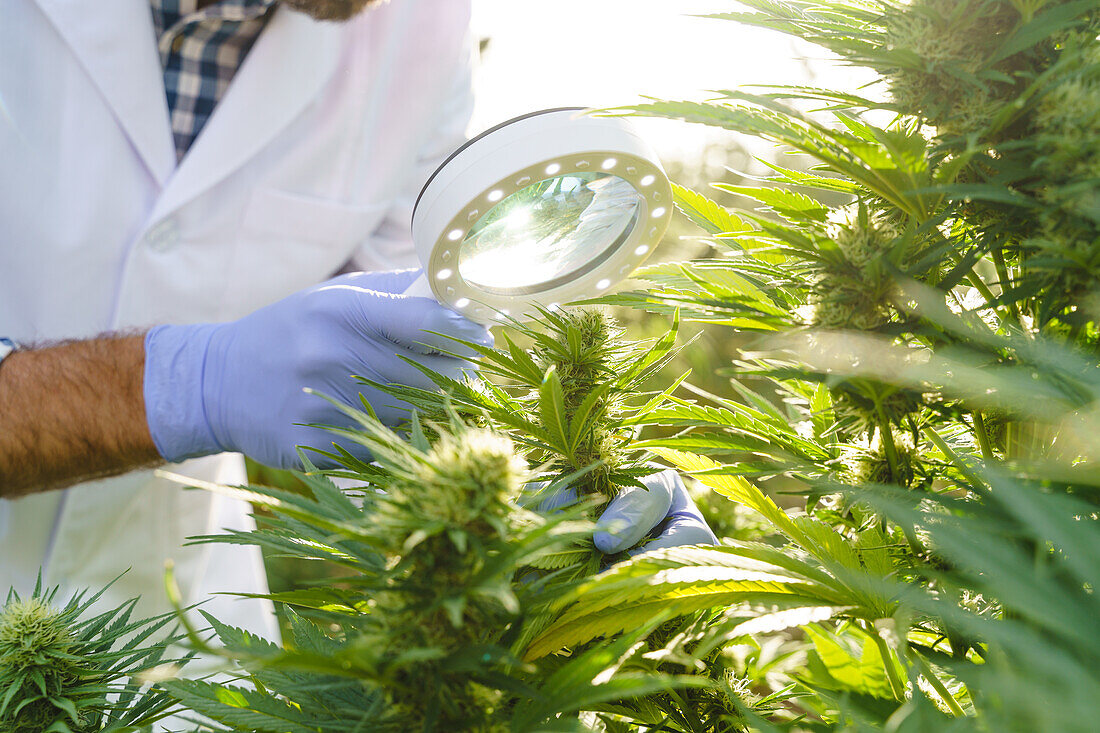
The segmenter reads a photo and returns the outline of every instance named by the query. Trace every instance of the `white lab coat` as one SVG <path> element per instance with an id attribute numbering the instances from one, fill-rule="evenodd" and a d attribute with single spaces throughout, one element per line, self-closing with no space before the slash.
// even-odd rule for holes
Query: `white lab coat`
<path id="1" fill-rule="evenodd" d="M 158 324 L 229 320 L 326 278 L 350 261 L 367 270 L 416 265 L 408 230 L 414 195 L 436 164 L 462 140 L 470 110 L 468 0 L 394 0 L 343 24 L 317 22 L 279 6 L 181 165 L 176 164 L 148 0 L 1 0 L 0 5 L 0 334 L 27 344 Z M 47 582 L 67 590 L 100 586 L 130 568 L 105 600 L 113 604 L 140 593 L 145 614 L 168 610 L 162 582 L 165 558 L 173 558 L 186 603 L 206 599 L 215 591 L 262 592 L 267 587 L 258 550 L 219 545 L 183 548 L 185 537 L 251 526 L 246 505 L 202 491 L 187 491 L 145 472 L 0 504 L 0 600 L 10 584 L 27 593 L 41 565 Z M 273 620 L 267 608 L 224 597 L 205 606 L 226 622 L 273 638 Z M 172 467 L 179 474 L 236 484 L 244 479 L 240 457 L 218 455 Z"/>

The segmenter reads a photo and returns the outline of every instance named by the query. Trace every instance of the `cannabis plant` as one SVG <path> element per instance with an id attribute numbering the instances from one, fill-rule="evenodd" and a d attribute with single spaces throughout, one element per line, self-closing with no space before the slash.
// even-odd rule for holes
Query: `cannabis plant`
<path id="1" fill-rule="evenodd" d="M 502 334 L 505 347 L 498 349 L 467 342 L 460 344 L 480 355 L 479 366 L 484 379 L 456 382 L 429 370 L 424 370 L 440 389 L 433 391 L 370 383 L 406 401 L 430 419 L 442 419 L 448 410 L 455 410 L 469 422 L 505 432 L 523 447 L 532 481 L 528 485 L 527 504 L 557 505 L 562 481 L 569 475 L 568 489 L 580 497 L 590 497 L 588 516 L 592 517 L 625 486 L 641 486 L 639 479 L 660 470 L 647 463 L 647 454 L 638 449 L 638 429 L 646 413 L 663 404 L 680 380 L 661 392 L 645 392 L 646 385 L 676 356 L 677 325 L 654 341 L 624 341 L 622 330 L 605 309 L 542 310 L 538 318 L 528 324 L 513 320 Z M 571 571 L 558 576 L 569 579 L 594 573 L 603 559 L 588 537 L 568 551 L 542 560 L 542 569 Z"/>
<path id="2" fill-rule="evenodd" d="M 1097 362 L 1095 164 L 1090 132 L 1096 121 L 1100 10 L 1095 3 L 1024 0 L 782 2 L 746 0 L 753 11 L 719 16 L 800 36 L 880 75 L 866 96 L 843 91 L 791 88 L 728 91 L 709 103 L 652 102 L 624 111 L 715 125 L 760 137 L 809 159 L 809 168 L 770 164 L 774 174 L 763 186 L 731 189 L 760 203 L 754 211 L 730 212 L 698 192 L 676 188 L 677 208 L 706 232 L 722 257 L 643 268 L 652 288 L 603 300 L 760 335 L 751 349 L 731 364 L 731 394 L 672 400 L 645 420 L 681 432 L 638 443 L 765 519 L 770 528 L 763 541 L 725 541 L 722 547 L 658 551 L 623 563 L 564 596 L 561 616 L 532 644 L 530 655 L 548 653 L 631 627 L 653 612 L 696 614 L 714 608 L 729 614 L 715 644 L 758 644 L 794 625 L 805 635 L 806 667 L 787 679 L 803 692 L 786 709 L 750 724 L 833 729 L 1088 730 L 1096 714 L 1094 645 L 1077 637 L 1097 619 L 1092 572 L 1080 561 L 1095 551 L 1097 496 L 1092 481 Z M 756 482 L 781 479 L 807 497 L 802 511 L 782 511 Z M 848 194 L 851 203 L 830 208 L 817 194 Z"/>
<path id="3" fill-rule="evenodd" d="M 592 533 L 592 525 L 580 519 L 586 504 L 545 516 L 518 503 L 531 471 L 506 435 L 458 421 L 424 426 L 414 418 L 407 440 L 380 424 L 371 414 L 347 408 L 359 427 L 339 435 L 368 448 L 375 460 L 367 472 L 359 472 L 351 461 L 342 474 L 356 476 L 368 486 L 352 497 L 315 472 L 305 476 L 308 496 L 271 489 L 227 490 L 267 507 L 273 516 L 262 530 L 207 539 L 257 544 L 284 555 L 334 563 L 347 572 L 334 583 L 270 596 L 291 608 L 292 637 L 285 649 L 209 619 L 222 648 L 207 647 L 199 631 L 192 629 L 192 641 L 200 648 L 238 663 L 239 684 L 178 679 L 164 684 L 183 704 L 214 721 L 213 730 L 292 732 L 306 731 L 427 730 L 527 731 L 580 729 L 577 712 L 698 683 L 670 675 L 621 669 L 655 620 L 611 644 L 596 646 L 567 660 L 553 659 L 539 665 L 526 664 L 511 650 L 529 622 L 540 619 L 561 585 L 529 570 Z M 560 479 L 569 483 L 581 478 L 575 471 Z"/>
<path id="4" fill-rule="evenodd" d="M 44 589 L 39 581 L 32 594 L 24 599 L 12 589 L 0 611 L 0 729 L 8 733 L 117 733 L 144 730 L 167 715 L 174 702 L 163 690 L 142 682 L 142 673 L 170 663 L 168 649 L 178 638 L 160 633 L 174 618 L 173 614 L 144 620 L 130 620 L 136 600 L 129 601 L 120 607 L 100 612 L 91 609 L 104 593 L 76 593 L 63 607 L 56 604 L 57 589 Z"/>

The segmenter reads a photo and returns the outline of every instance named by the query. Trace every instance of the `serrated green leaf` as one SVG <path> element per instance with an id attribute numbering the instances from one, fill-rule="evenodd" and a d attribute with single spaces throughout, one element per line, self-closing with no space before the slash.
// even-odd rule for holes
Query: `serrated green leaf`
<path id="1" fill-rule="evenodd" d="M 565 409 L 563 389 L 555 367 L 551 366 L 546 372 L 539 388 L 539 412 L 542 424 L 546 430 L 552 446 L 556 451 L 571 459 L 573 455 L 570 450 L 569 425 Z"/>
<path id="2" fill-rule="evenodd" d="M 703 456 L 654 446 L 650 450 L 679 469 L 693 475 L 700 481 L 722 495 L 757 511 L 785 535 L 796 538 L 801 538 L 802 534 L 791 519 L 762 491 L 746 479 L 735 475 L 718 475 L 707 472 L 722 468 L 721 464 Z"/>
<path id="3" fill-rule="evenodd" d="M 683 186 L 673 183 L 674 198 L 676 207 L 693 222 L 712 235 L 746 232 L 754 230 L 751 225 L 725 208 L 703 195 Z"/>

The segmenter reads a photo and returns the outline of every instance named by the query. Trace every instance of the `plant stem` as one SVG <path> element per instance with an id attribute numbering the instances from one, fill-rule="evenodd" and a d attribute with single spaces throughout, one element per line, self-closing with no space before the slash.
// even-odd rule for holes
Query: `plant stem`
<path id="1" fill-rule="evenodd" d="M 997 297 L 985 283 L 981 279 L 976 272 L 972 271 L 967 274 L 967 279 L 981 294 L 990 304 L 997 300 Z M 988 305 L 987 307 L 995 312 L 1003 323 L 1009 320 L 1010 314 L 1004 312 L 1002 308 L 997 306 Z"/>
<path id="2" fill-rule="evenodd" d="M 999 245 L 993 248 L 992 253 L 994 263 L 998 276 L 1002 293 L 1010 286 L 1011 281 L 1006 263 L 1004 257 L 1003 248 Z M 1007 305 L 1012 316 L 1024 331 L 1023 324 L 1020 312 L 1015 301 L 1009 301 Z"/>
<path id="3" fill-rule="evenodd" d="M 862 628 L 875 643 L 883 662 L 885 672 L 895 699 L 899 701 L 905 701 L 905 684 L 898 674 L 894 661 L 894 656 L 886 642 L 873 627 L 868 628 L 865 624 Z"/>
<path id="4" fill-rule="evenodd" d="M 989 441 L 982 414 L 979 410 L 973 410 L 972 415 L 974 422 L 974 429 L 975 435 L 983 456 L 988 462 L 996 459 Z"/>
<path id="5" fill-rule="evenodd" d="M 925 433 L 937 448 L 939 448 L 946 458 L 950 460 L 957 458 L 957 455 L 937 432 L 930 426 L 925 426 Z"/>
<path id="6" fill-rule="evenodd" d="M 944 454 L 945 458 L 953 463 L 971 483 L 975 492 L 979 494 L 985 494 L 987 490 L 984 483 L 968 464 L 952 449 L 933 427 L 925 426 L 924 432 L 938 449 Z"/>
<path id="7" fill-rule="evenodd" d="M 876 408 L 880 421 L 879 430 L 890 471 L 893 483 L 900 484 L 902 478 L 899 472 L 899 459 L 897 449 L 893 439 L 892 431 L 889 423 L 882 408 L 881 403 L 877 403 Z"/>
<path id="8" fill-rule="evenodd" d="M 906 526 L 900 526 L 910 551 L 914 557 L 922 559 L 926 557 L 926 550 L 919 542 L 912 527 Z"/>
<path id="9" fill-rule="evenodd" d="M 967 274 L 967 280 L 990 302 L 994 301 L 998 298 L 984 282 L 976 272 L 972 271 Z"/>
<path id="10" fill-rule="evenodd" d="M 917 661 L 923 675 L 955 717 L 964 717 L 965 713 L 954 697 L 933 671 L 927 661 L 917 652 L 911 649 L 913 655 Z"/>
<path id="11" fill-rule="evenodd" d="M 1009 461 L 1019 456 L 1020 427 L 1018 422 L 1013 420 L 1006 423 L 1005 446 L 1005 459 Z"/>

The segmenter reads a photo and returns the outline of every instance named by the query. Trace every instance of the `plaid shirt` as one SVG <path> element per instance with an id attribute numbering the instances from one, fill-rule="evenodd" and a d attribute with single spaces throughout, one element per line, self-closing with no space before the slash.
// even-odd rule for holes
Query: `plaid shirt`
<path id="1" fill-rule="evenodd" d="M 240 65 L 265 25 L 275 0 L 151 0 L 152 15 L 162 64 L 172 130 L 178 160 L 182 158 L 213 112 L 215 106 L 224 94 Z"/>

